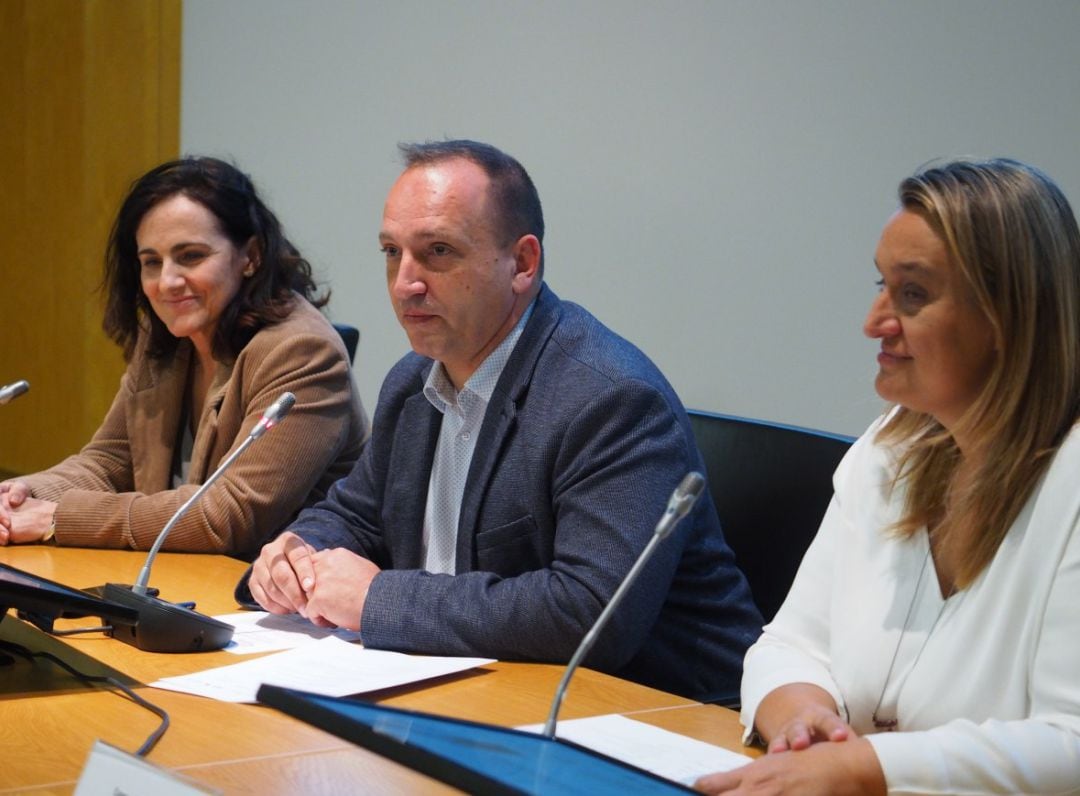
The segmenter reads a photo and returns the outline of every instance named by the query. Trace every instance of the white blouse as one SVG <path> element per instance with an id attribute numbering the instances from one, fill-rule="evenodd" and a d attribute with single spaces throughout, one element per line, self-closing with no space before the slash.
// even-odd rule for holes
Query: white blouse
<path id="1" fill-rule="evenodd" d="M 903 541 L 884 532 L 902 510 L 902 489 L 888 493 L 894 467 L 888 450 L 874 442 L 880 419 L 853 446 L 834 474 L 835 495 L 782 608 L 747 655 L 742 686 L 742 721 L 749 735 L 758 705 L 771 690 L 792 682 L 814 683 L 829 692 L 858 734 L 875 733 L 872 715 L 898 719 L 898 732 L 870 734 L 891 794 L 1004 793 L 1080 794 L 1080 532 L 1080 430 L 1073 429 L 1007 535 L 991 563 L 969 588 L 943 600 L 929 552 L 927 533 Z"/>

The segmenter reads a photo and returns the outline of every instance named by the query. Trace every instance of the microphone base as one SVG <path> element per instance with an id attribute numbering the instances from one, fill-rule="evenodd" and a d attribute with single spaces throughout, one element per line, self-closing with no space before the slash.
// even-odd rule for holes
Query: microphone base
<path id="1" fill-rule="evenodd" d="M 139 615 L 134 625 L 115 623 L 108 635 L 144 651 L 175 653 L 210 651 L 221 649 L 231 641 L 234 630 L 232 626 L 191 609 L 150 596 L 134 593 L 130 586 L 108 583 L 102 589 L 102 596 L 105 600 L 136 609 Z"/>
<path id="2" fill-rule="evenodd" d="M 104 599 L 106 586 L 110 584 L 101 584 L 84 588 L 80 590 L 93 596 Z M 146 593 L 153 598 L 159 596 L 159 589 L 156 587 L 148 587 Z M 134 585 L 128 584 L 111 584 L 127 590 L 132 590 Z"/>

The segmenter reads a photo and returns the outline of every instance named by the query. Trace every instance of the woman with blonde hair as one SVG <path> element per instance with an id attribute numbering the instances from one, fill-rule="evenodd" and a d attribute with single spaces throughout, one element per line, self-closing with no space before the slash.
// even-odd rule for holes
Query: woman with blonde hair
<path id="1" fill-rule="evenodd" d="M 876 391 L 894 406 L 858 440 L 835 473 L 835 496 L 780 612 L 747 654 L 742 687 L 742 723 L 768 743 L 768 754 L 741 769 L 701 779 L 697 787 L 710 793 L 1080 793 L 1080 541 L 1080 432 L 1073 431 L 1080 412 L 1080 233 L 1069 203 L 1051 179 L 1024 163 L 1002 160 L 953 162 L 923 170 L 901 183 L 899 211 L 887 222 L 876 253 L 881 290 L 871 306 L 863 331 L 880 342 Z"/>

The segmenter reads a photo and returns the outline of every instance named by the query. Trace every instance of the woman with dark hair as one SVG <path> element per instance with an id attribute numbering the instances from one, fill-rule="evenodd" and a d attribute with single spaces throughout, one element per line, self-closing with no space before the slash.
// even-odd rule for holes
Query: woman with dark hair
<path id="1" fill-rule="evenodd" d="M 742 722 L 768 744 L 768 754 L 741 769 L 704 778 L 696 784 L 707 793 L 891 794 L 998 793 L 1080 794 L 1080 513 L 1080 229 L 1065 196 L 1045 174 L 1014 160 L 957 161 L 924 170 L 900 184 L 900 208 L 886 224 L 875 256 L 881 288 L 865 321 L 864 333 L 879 342 L 877 392 L 893 405 L 854 445 L 834 475 L 835 496 L 780 611 L 747 654 L 742 684 Z"/>
<path id="2" fill-rule="evenodd" d="M 136 181 L 121 206 L 110 237 L 105 267 L 105 331 L 123 348 L 128 365 L 118 393 L 101 427 L 83 450 L 50 469 L 0 484 L 0 544 L 51 541 L 63 545 L 147 549 L 173 514 L 230 453 L 246 439 L 266 408 L 286 390 L 297 398 L 288 420 L 244 453 L 172 529 L 165 549 L 251 554 L 302 508 L 317 501 L 358 457 L 368 424 L 353 386 L 347 353 L 338 333 L 319 311 L 327 299 L 317 297 L 310 267 L 284 235 L 278 220 L 259 198 L 249 178 L 232 165 L 212 158 L 186 158 L 160 165 Z"/>

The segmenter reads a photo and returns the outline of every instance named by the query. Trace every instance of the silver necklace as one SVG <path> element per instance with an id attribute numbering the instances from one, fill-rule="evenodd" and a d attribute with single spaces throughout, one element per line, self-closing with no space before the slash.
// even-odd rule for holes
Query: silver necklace
<path id="1" fill-rule="evenodd" d="M 879 717 L 879 712 L 898 657 L 899 650 L 910 623 L 914 608 L 919 598 L 921 584 L 931 556 L 930 546 L 924 558 L 899 638 L 895 647 L 877 703 L 872 714 L 872 721 L 875 728 L 879 731 L 891 732 L 897 729 L 900 720 L 895 716 L 888 718 Z M 942 605 L 918 651 L 912 664 L 904 678 L 904 683 L 917 664 L 929 640 L 944 612 L 946 606 L 955 589 L 951 589 L 944 599 Z M 902 689 L 903 682 L 899 685 Z"/>

